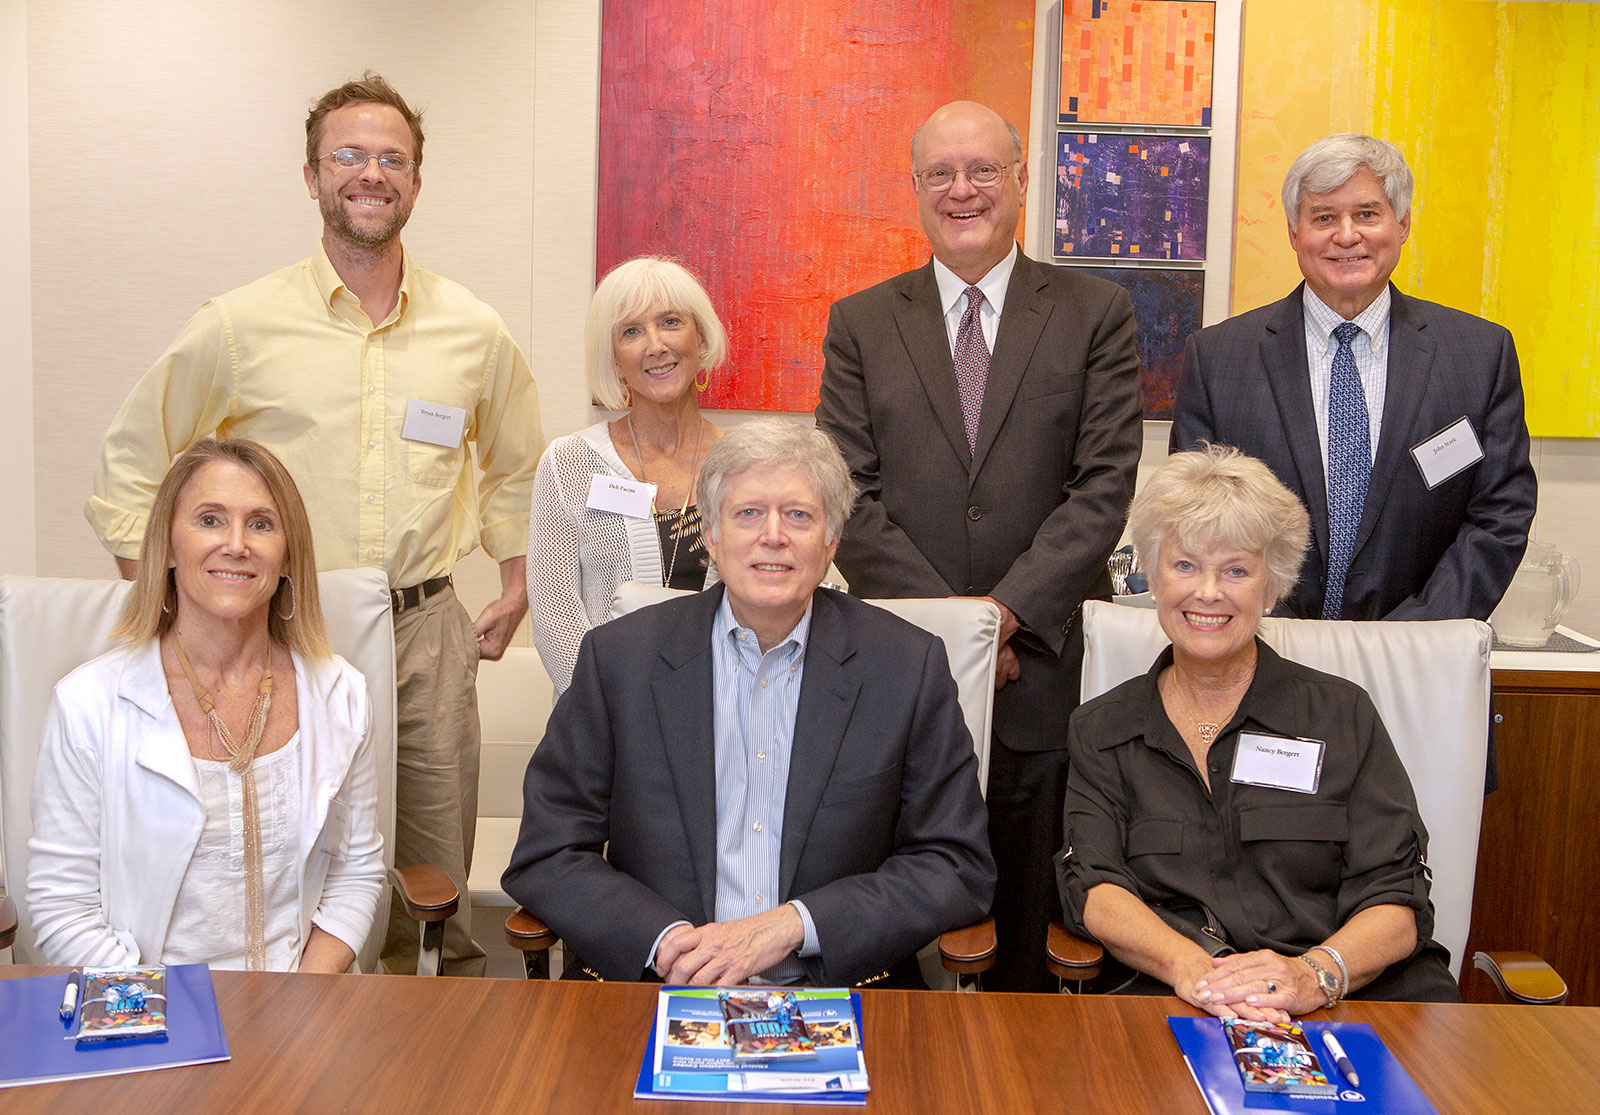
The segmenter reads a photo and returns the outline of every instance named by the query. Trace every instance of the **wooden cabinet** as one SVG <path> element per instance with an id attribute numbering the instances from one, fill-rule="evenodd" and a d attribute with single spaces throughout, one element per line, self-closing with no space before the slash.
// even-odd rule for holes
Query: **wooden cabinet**
<path id="1" fill-rule="evenodd" d="M 1493 708 L 1500 788 L 1485 799 L 1470 934 L 1463 965 L 1462 994 L 1470 1001 L 1499 1001 L 1487 978 L 1471 970 L 1474 951 L 1518 950 L 1536 953 L 1553 965 L 1568 983 L 1572 1005 L 1600 1006 L 1600 670 L 1495 669 L 1493 673 Z"/>

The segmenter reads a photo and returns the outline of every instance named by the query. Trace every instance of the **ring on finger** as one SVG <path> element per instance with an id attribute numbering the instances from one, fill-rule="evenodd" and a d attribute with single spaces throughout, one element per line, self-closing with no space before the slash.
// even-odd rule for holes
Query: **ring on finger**
<path id="1" fill-rule="evenodd" d="M 1276 982 L 1269 979 L 1266 983 L 1266 988 L 1269 993 L 1276 993 L 1278 989 Z"/>

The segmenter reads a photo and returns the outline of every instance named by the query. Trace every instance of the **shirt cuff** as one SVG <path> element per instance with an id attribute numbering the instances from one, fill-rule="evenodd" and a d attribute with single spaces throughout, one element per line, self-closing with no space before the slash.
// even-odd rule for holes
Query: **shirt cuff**
<path id="1" fill-rule="evenodd" d="M 820 948 L 816 928 L 812 917 L 802 900 L 796 899 L 787 903 L 799 913 L 804 927 L 804 940 L 798 952 L 799 958 L 810 959 L 820 956 Z"/>
<path id="2" fill-rule="evenodd" d="M 671 930 L 678 926 L 692 924 L 683 918 L 669 923 L 657 936 L 650 950 L 645 964 L 642 970 L 651 971 L 655 970 L 656 955 L 662 941 Z"/>

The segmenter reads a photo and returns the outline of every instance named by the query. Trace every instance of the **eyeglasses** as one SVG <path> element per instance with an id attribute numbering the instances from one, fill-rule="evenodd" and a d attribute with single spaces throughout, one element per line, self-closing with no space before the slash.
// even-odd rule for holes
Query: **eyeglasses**
<path id="1" fill-rule="evenodd" d="M 415 161 L 399 152 L 389 152 L 373 155 L 362 149 L 354 147 L 342 147 L 318 157 L 332 159 L 338 167 L 346 169 L 363 168 L 371 161 L 375 159 L 383 172 L 391 174 L 403 174 L 409 172 L 415 165 Z"/>
<path id="2" fill-rule="evenodd" d="M 925 189 L 931 192 L 942 192 L 952 187 L 958 174 L 964 174 L 970 184 L 980 188 L 994 185 L 1015 165 L 1015 161 L 1007 164 L 980 163 L 968 167 L 963 170 L 947 167 L 934 167 L 914 174 Z"/>

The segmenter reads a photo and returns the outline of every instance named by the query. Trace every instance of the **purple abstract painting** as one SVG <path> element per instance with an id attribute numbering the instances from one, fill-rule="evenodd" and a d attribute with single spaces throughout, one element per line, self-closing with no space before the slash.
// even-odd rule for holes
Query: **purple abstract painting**
<path id="1" fill-rule="evenodd" d="M 1055 247 L 1057 257 L 1200 260 L 1205 258 L 1210 152 L 1210 140 L 1202 137 L 1063 132 L 1059 133 Z"/>
<path id="2" fill-rule="evenodd" d="M 1173 417 L 1175 391 L 1182 367 L 1182 353 L 1188 337 L 1202 326 L 1204 272 L 1198 269 L 1084 268 L 1084 272 L 1119 284 L 1130 293 L 1137 325 L 1135 342 L 1140 362 L 1145 420 L 1169 420 Z"/>

